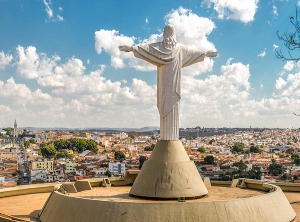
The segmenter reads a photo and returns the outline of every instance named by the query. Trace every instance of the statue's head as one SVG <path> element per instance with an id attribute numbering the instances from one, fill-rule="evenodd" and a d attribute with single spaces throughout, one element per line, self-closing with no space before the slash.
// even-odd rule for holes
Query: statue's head
<path id="1" fill-rule="evenodd" d="M 173 38 L 177 37 L 175 35 L 175 27 L 173 25 L 169 24 L 167 25 L 166 25 L 164 29 L 163 36 L 165 38 L 173 37 Z"/>
<path id="2" fill-rule="evenodd" d="M 163 34 L 164 39 L 163 42 L 163 46 L 168 49 L 172 49 L 176 46 L 177 42 L 176 43 L 175 27 L 173 25 L 169 24 L 165 26 Z"/>

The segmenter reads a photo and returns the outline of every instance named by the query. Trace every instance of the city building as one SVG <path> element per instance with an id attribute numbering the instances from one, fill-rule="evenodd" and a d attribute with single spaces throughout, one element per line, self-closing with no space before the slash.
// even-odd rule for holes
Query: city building
<path id="1" fill-rule="evenodd" d="M 39 159 L 36 161 L 32 161 L 31 165 L 31 169 L 35 171 L 36 170 L 48 170 L 49 172 L 53 172 L 53 161 L 51 160 L 43 159 L 45 160 Z"/>
<path id="2" fill-rule="evenodd" d="M 72 162 L 69 162 L 65 163 L 65 174 L 74 173 L 76 173 L 76 169 L 75 168 L 77 165 L 77 163 Z"/>
<path id="3" fill-rule="evenodd" d="M 13 138 L 15 139 L 17 136 L 17 124 L 16 119 L 14 125 Z"/>
<path id="4" fill-rule="evenodd" d="M 124 176 L 125 172 L 125 163 L 115 162 L 117 163 L 110 162 L 109 165 L 109 171 L 113 174 L 123 174 Z"/>

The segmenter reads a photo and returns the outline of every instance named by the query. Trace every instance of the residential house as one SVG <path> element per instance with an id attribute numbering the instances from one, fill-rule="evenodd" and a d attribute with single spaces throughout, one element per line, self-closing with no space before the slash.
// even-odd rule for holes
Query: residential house
<path id="1" fill-rule="evenodd" d="M 87 167 L 83 165 L 79 164 L 75 167 L 76 173 L 76 175 L 81 176 L 87 176 Z"/>
<path id="2" fill-rule="evenodd" d="M 90 150 L 85 150 L 85 151 L 80 154 L 79 153 L 78 159 L 80 160 L 91 159 L 95 159 L 96 155 L 96 153 Z"/>
<path id="3" fill-rule="evenodd" d="M 68 162 L 66 163 L 65 164 L 65 171 L 64 169 L 65 173 L 65 174 L 74 173 L 76 173 L 76 169 L 74 168 L 78 165 L 76 164 L 78 163 Z"/>
<path id="4" fill-rule="evenodd" d="M 47 174 L 48 174 L 47 170 L 31 170 L 30 177 L 31 175 L 31 181 L 32 183 L 36 183 L 47 182 Z"/>

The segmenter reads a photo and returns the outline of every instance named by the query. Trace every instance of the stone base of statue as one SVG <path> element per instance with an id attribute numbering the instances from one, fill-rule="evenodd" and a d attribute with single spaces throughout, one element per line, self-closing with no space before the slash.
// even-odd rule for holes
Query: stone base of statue
<path id="1" fill-rule="evenodd" d="M 130 191 L 130 195 L 140 197 L 148 198 L 171 199 L 178 199 L 179 197 L 192 198 L 198 198 L 208 193 L 208 192 L 193 161 L 190 160 L 180 140 L 169 141 L 171 140 L 162 140 L 157 142 L 155 147 L 148 161 L 145 162 L 134 183 Z"/>

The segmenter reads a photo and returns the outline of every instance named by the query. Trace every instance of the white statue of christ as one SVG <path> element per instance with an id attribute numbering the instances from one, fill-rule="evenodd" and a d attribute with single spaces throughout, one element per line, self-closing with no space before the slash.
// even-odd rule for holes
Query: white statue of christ
<path id="1" fill-rule="evenodd" d="M 144 45 L 132 46 L 119 46 L 119 50 L 126 52 L 133 51 L 135 57 L 145 60 L 154 65 L 157 66 L 157 105 L 160 116 L 160 140 L 179 140 L 179 116 L 181 93 L 181 69 L 195 63 L 203 61 L 205 57 L 213 57 L 217 56 L 218 52 L 208 51 L 206 52 L 190 49 L 176 42 L 175 30 L 174 26 L 169 24 L 164 28 L 163 37 L 164 38 L 162 42 Z"/>

